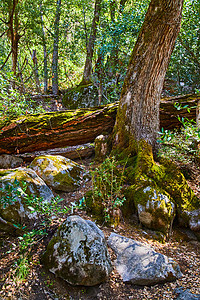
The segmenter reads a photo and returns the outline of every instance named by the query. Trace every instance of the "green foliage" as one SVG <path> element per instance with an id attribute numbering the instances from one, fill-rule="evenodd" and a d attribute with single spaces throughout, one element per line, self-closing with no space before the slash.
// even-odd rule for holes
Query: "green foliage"
<path id="1" fill-rule="evenodd" d="M 63 199 L 58 196 L 53 198 L 48 202 L 43 200 L 43 198 L 27 194 L 27 184 L 24 182 L 18 182 L 16 179 L 12 185 L 6 185 L 5 189 L 0 189 L 4 191 L 4 196 L 0 197 L 0 202 L 4 205 L 11 204 L 15 202 L 18 197 L 22 197 L 26 205 L 32 213 L 37 213 L 38 217 L 37 228 L 30 229 L 25 227 L 21 228 L 22 227 L 18 224 L 13 225 L 24 230 L 24 234 L 18 238 L 19 240 L 18 246 L 19 248 L 19 259 L 15 263 L 13 276 L 15 281 L 20 282 L 24 280 L 27 276 L 29 274 L 30 268 L 31 251 L 35 245 L 37 245 L 42 238 L 47 235 L 47 231 L 53 218 L 59 218 L 59 216 L 66 214 L 70 212 L 73 213 L 74 209 L 83 209 L 85 206 L 85 201 L 84 197 L 80 199 L 79 204 L 75 203 L 71 203 L 71 207 L 67 207 L 62 205 Z"/>
<path id="2" fill-rule="evenodd" d="M 11 82 L 13 81 L 13 74 L 8 72 L 7 72 L 6 76 L 1 73 L 0 74 L 0 118 L 8 119 L 8 120 L 12 118 L 30 113 L 44 112 L 44 111 L 41 105 L 39 105 L 32 100 L 29 99 L 20 93 L 17 89 L 13 89 L 11 86 Z"/>
<path id="3" fill-rule="evenodd" d="M 101 202 L 103 207 L 104 215 L 104 220 L 109 223 L 112 221 L 114 211 L 121 207 L 126 199 L 124 196 L 122 191 L 125 178 L 124 174 L 125 168 L 125 164 L 123 167 L 119 166 L 117 160 L 113 157 L 107 157 L 103 163 L 92 171 L 91 170 L 92 182 L 92 187 L 93 197 L 94 203 L 98 198 Z"/>
<path id="4" fill-rule="evenodd" d="M 195 160 L 199 155 L 199 151 L 197 146 L 200 141 L 200 131 L 195 122 L 192 122 L 187 119 L 182 118 L 180 120 L 183 126 L 180 130 L 176 130 L 172 132 L 169 130 L 161 130 L 160 135 L 160 140 L 161 146 L 159 152 L 159 156 L 162 157 L 171 159 L 175 161 L 178 161 L 182 163 L 190 163 Z"/>

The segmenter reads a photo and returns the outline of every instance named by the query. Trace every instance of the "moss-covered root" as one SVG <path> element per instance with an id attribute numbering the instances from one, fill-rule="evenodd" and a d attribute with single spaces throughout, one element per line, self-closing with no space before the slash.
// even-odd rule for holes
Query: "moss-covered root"
<path id="1" fill-rule="evenodd" d="M 142 206 L 149 213 L 149 207 L 153 208 L 149 201 L 149 193 L 141 193 L 141 191 L 144 191 L 147 187 L 156 192 L 155 194 L 161 194 L 167 196 L 170 200 L 175 206 L 177 215 L 179 220 L 183 225 L 188 226 L 188 219 L 184 216 L 187 216 L 186 212 L 194 210 L 198 208 L 199 204 L 199 200 L 189 186 L 184 176 L 180 171 L 176 165 L 172 162 L 168 160 L 161 160 L 160 163 L 154 161 L 152 150 L 150 145 L 143 140 L 138 143 L 138 152 L 136 164 L 133 168 L 129 167 L 128 172 L 128 177 L 133 186 L 128 188 L 128 198 L 127 205 L 134 201 L 134 206 L 137 208 Z M 173 220 L 173 216 L 164 219 L 171 222 Z M 143 224 L 147 224 L 149 220 L 143 220 Z M 151 197 L 154 202 L 156 197 Z M 164 218 L 160 214 L 160 219 Z M 154 230 L 155 228 L 155 221 L 154 224 Z M 162 205 L 164 209 L 165 206 Z M 157 214 L 159 210 L 155 213 Z M 143 216 L 145 215 L 143 212 Z"/>

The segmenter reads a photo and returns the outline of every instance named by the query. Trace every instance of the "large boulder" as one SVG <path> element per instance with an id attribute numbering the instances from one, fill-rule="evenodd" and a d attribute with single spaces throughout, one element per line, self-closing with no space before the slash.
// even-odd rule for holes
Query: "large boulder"
<path id="1" fill-rule="evenodd" d="M 137 208 L 138 214 L 139 219 L 142 224 L 148 228 L 166 233 L 168 232 L 171 225 L 175 216 L 175 206 L 171 199 L 170 195 L 160 189 L 151 186 L 147 186 L 139 189 L 135 192 L 134 201 Z"/>
<path id="2" fill-rule="evenodd" d="M 4 221 L 0 222 L 0 230 L 7 232 L 8 224 L 23 225 L 28 225 L 37 221 L 38 216 L 36 212 L 32 209 L 31 204 L 27 202 L 28 197 L 35 196 L 42 201 L 47 202 L 51 200 L 54 196 L 50 189 L 45 183 L 33 170 L 25 168 L 19 168 L 17 169 L 0 171 L 0 216 Z"/>
<path id="3" fill-rule="evenodd" d="M 108 253 L 104 236 L 101 230 L 91 221 L 85 220 L 78 216 L 69 216 L 60 227 L 48 245 L 47 250 L 43 256 L 42 260 L 49 271 L 64 279 L 69 283 L 75 285 L 93 286 L 106 280 L 112 269 L 110 258 Z"/>
<path id="4" fill-rule="evenodd" d="M 145 246 L 140 243 L 128 238 L 118 235 L 112 232 L 108 240 L 108 244 L 112 249 L 116 253 L 117 257 L 115 264 L 118 272 L 121 276 L 124 282 L 130 282 L 137 285 L 152 285 L 163 282 L 170 281 L 174 280 L 182 276 L 179 266 L 174 260 L 166 256 L 156 252 L 149 247 Z"/>
<path id="5" fill-rule="evenodd" d="M 83 167 L 73 161 L 69 159 L 59 155 L 55 156 L 51 155 L 42 155 L 35 158 L 31 164 L 30 167 L 45 181 L 47 185 L 53 188 L 53 189 L 62 191 L 69 192 L 73 191 L 80 187 L 81 183 L 83 182 L 83 178 L 86 176 L 86 172 Z"/>

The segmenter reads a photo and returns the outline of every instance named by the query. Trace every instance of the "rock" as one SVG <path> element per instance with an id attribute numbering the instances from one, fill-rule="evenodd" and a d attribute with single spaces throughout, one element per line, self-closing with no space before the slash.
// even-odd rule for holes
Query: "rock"
<path id="1" fill-rule="evenodd" d="M 64 106 L 68 109 L 86 108 L 96 106 L 98 105 L 98 91 L 97 87 L 91 84 L 83 84 L 78 86 L 65 90 L 62 101 Z"/>
<path id="2" fill-rule="evenodd" d="M 193 294 L 189 291 L 191 290 L 186 289 L 185 292 L 182 287 L 180 288 L 175 289 L 175 293 L 178 294 L 178 297 L 175 299 L 180 300 L 200 300 L 200 293 L 199 295 L 195 294 Z"/>
<path id="3" fill-rule="evenodd" d="M 151 285 L 163 282 L 170 281 L 174 280 L 182 276 L 179 265 L 172 259 L 166 256 L 156 252 L 149 247 L 145 246 L 140 243 L 128 238 L 118 235 L 112 232 L 108 240 L 108 244 L 112 249 L 116 253 L 117 257 L 115 264 L 118 272 L 122 278 L 124 282 L 130 282 L 137 285 Z"/>
<path id="4" fill-rule="evenodd" d="M 3 154 L 1 155 L 0 156 L 0 169 L 7 169 L 12 168 L 10 169 L 15 168 L 21 166 L 23 163 L 23 159 L 20 158 L 16 156 L 12 155 Z"/>
<path id="5" fill-rule="evenodd" d="M 189 220 L 189 226 L 191 230 L 196 231 L 200 231 L 200 209 L 196 209 L 198 210 L 194 210 L 190 212 L 187 212 L 187 213 Z"/>
<path id="6" fill-rule="evenodd" d="M 139 219 L 142 224 L 148 228 L 151 229 L 157 230 L 162 232 L 167 233 L 172 225 L 175 215 L 175 206 L 169 194 L 165 193 L 160 189 L 149 186 L 141 188 L 135 192 L 134 198 L 135 206 L 137 207 Z"/>
<path id="7" fill-rule="evenodd" d="M 100 135 L 96 137 L 95 142 L 95 160 L 99 161 L 103 161 L 105 158 L 108 151 L 108 136 L 102 135 Z"/>
<path id="8" fill-rule="evenodd" d="M 45 183 L 33 170 L 25 168 L 19 168 L 17 169 L 0 171 L 0 216 L 4 222 L 2 221 L 0 226 L 1 230 L 5 227 L 5 232 L 7 232 L 8 225 L 9 223 L 13 224 L 26 225 L 30 224 L 33 221 L 34 225 L 38 218 L 38 216 L 36 212 L 33 213 L 31 208 L 26 199 L 27 195 L 33 195 L 38 197 L 42 199 L 46 202 L 51 200 L 54 196 L 50 189 Z M 26 189 L 25 191 L 22 184 L 26 183 Z"/>
<path id="9" fill-rule="evenodd" d="M 79 188 L 83 180 L 84 176 L 86 176 L 86 172 L 83 167 L 82 167 L 73 161 L 62 156 L 44 155 L 35 158 L 30 166 L 45 182 L 49 186 L 56 190 L 68 192 L 74 191 Z"/>
<path id="10" fill-rule="evenodd" d="M 43 256 L 42 260 L 49 271 L 64 279 L 69 283 L 75 285 L 93 286 L 106 280 L 112 269 L 110 258 L 108 253 L 104 236 L 101 230 L 93 222 L 85 220 L 78 216 L 69 216 L 60 227 L 48 245 L 47 250 Z"/>

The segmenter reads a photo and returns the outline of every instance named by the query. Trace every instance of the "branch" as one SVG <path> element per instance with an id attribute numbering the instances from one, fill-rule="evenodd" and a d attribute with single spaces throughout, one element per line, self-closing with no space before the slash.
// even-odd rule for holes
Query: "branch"
<path id="1" fill-rule="evenodd" d="M 1 67 L 0 69 L 1 71 L 7 62 L 12 52 L 12 50 L 11 50 L 7 57 L 5 61 Z"/>

